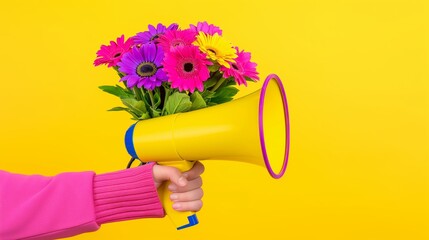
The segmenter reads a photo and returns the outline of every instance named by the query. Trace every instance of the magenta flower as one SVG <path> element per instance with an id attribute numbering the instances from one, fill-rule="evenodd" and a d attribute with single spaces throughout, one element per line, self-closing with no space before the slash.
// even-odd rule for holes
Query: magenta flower
<path id="1" fill-rule="evenodd" d="M 133 38 L 135 43 L 138 44 L 154 43 L 158 43 L 158 38 L 167 31 L 170 30 L 177 30 L 178 28 L 178 24 L 174 23 L 167 27 L 159 23 L 156 28 L 152 25 L 148 25 L 148 31 L 137 33 Z"/>
<path id="2" fill-rule="evenodd" d="M 163 51 L 154 44 L 143 44 L 140 48 L 136 47 L 132 48 L 132 50 L 124 55 L 122 59 L 118 64 L 119 68 L 119 71 L 125 74 L 125 76 L 121 78 L 121 81 L 126 81 L 127 87 L 131 88 L 135 86 L 139 87 L 143 87 L 149 90 L 152 90 L 156 87 L 160 86 L 162 82 L 167 81 L 167 76 L 161 67 L 161 63 L 163 59 L 164 55 Z"/>
<path id="3" fill-rule="evenodd" d="M 221 66 L 220 71 L 224 72 L 223 73 L 224 78 L 226 78 L 233 77 L 237 83 L 239 85 L 243 84 L 247 87 L 246 77 L 255 80 L 259 80 L 258 73 L 256 69 L 257 64 L 253 62 L 250 61 L 251 57 L 251 55 L 249 52 L 239 51 L 238 47 L 236 47 L 237 55 L 238 55 L 236 59 L 235 58 L 236 63 L 229 63 L 230 67 L 226 68 L 225 66 Z"/>
<path id="4" fill-rule="evenodd" d="M 179 46 L 175 48 L 170 52 L 166 54 L 163 64 L 166 72 L 171 83 L 171 88 L 177 88 L 181 91 L 188 90 L 193 93 L 195 89 L 203 92 L 203 82 L 207 80 L 210 76 L 209 72 L 208 65 L 212 65 L 212 62 L 207 59 L 206 55 L 200 52 L 198 47 L 191 45 L 186 45 L 184 46 Z"/>
<path id="5" fill-rule="evenodd" d="M 210 35 L 215 35 L 213 34 L 218 33 L 218 35 L 222 35 L 222 30 L 218 27 L 212 24 L 208 24 L 205 20 L 204 22 L 199 22 L 198 21 L 197 26 L 190 24 L 190 30 L 191 30 L 197 33 L 202 31 L 203 32 Z"/>
<path id="6" fill-rule="evenodd" d="M 174 48 L 178 46 L 193 45 L 192 44 L 196 39 L 196 34 L 195 32 L 188 29 L 189 30 L 173 30 L 165 32 L 162 36 L 159 37 L 159 45 L 163 48 L 164 52 L 168 52 L 173 48 Z"/>
<path id="7" fill-rule="evenodd" d="M 126 39 L 128 40 L 124 42 L 124 35 L 120 36 L 122 37 L 117 38 L 116 42 L 112 41 L 111 40 L 110 45 L 102 45 L 100 49 L 97 52 L 97 58 L 95 59 L 93 64 L 96 66 L 103 64 L 107 64 L 109 66 L 107 67 L 112 67 L 116 66 L 121 59 L 124 54 L 130 51 L 130 50 L 134 43 L 132 38 Z"/>

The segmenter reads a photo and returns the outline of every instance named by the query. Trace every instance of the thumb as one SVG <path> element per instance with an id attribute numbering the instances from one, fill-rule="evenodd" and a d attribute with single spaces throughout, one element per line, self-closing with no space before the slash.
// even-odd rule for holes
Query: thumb
<path id="1" fill-rule="evenodd" d="M 187 180 L 185 176 L 176 168 L 168 166 L 154 165 L 153 170 L 154 179 L 155 181 L 160 183 L 168 180 L 178 186 L 184 186 L 187 184 Z"/>

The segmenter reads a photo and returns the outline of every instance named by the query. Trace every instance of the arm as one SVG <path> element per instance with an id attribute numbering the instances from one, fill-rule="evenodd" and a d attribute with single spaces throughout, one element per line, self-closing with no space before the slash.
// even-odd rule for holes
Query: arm
<path id="1" fill-rule="evenodd" d="M 53 177 L 46 177 L 38 175 L 27 176 L 0 171 L 0 239 L 49 239 L 66 237 L 97 230 L 103 223 L 149 217 L 164 217 L 164 212 L 158 197 L 152 171 L 154 163 L 139 167 L 106 174 L 97 175 L 92 172 L 63 173 Z"/>

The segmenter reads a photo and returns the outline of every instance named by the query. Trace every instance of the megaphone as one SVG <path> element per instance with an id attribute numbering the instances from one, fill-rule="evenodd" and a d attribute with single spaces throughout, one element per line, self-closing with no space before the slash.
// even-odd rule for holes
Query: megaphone
<path id="1" fill-rule="evenodd" d="M 191 169 L 195 161 L 218 160 L 227 160 L 251 163 L 266 167 L 270 175 L 277 179 L 283 176 L 287 166 L 289 151 L 290 139 L 288 105 L 282 82 L 277 75 L 271 74 L 266 78 L 261 89 L 244 97 L 225 103 L 189 112 L 176 114 L 140 121 L 132 125 L 127 131 L 125 137 L 125 144 L 128 152 L 132 157 L 145 162 L 156 162 L 161 165 L 175 166 L 183 172 Z M 159 188 L 159 195 L 166 213 L 178 230 L 190 227 L 199 223 L 195 212 L 178 212 L 172 208 L 172 203 L 169 197 L 168 182 Z"/>

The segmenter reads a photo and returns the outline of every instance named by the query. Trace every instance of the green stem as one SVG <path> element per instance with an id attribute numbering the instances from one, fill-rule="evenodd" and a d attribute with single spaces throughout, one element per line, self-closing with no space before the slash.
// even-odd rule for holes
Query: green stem
<path id="1" fill-rule="evenodd" d="M 140 96 L 141 96 L 141 100 L 144 100 L 145 94 L 144 88 L 142 87 L 143 88 L 139 88 Z"/>
<path id="2" fill-rule="evenodd" d="M 152 107 L 154 109 L 155 109 L 154 98 L 152 90 L 148 90 L 149 96 L 151 101 Z"/>
<path id="3" fill-rule="evenodd" d="M 214 92 L 215 91 L 223 84 L 226 79 L 224 78 L 220 78 L 216 84 L 210 91 Z"/>
<path id="4" fill-rule="evenodd" d="M 113 68 L 117 73 L 120 78 L 124 77 L 124 75 L 119 71 L 119 67 L 117 66 L 113 66 Z M 122 82 L 127 90 L 128 87 L 126 83 L 126 81 L 122 81 Z"/>
<path id="5" fill-rule="evenodd" d="M 143 96 L 139 88 L 135 87 L 133 88 L 134 94 L 135 95 L 137 100 L 143 100 Z"/>
<path id="6" fill-rule="evenodd" d="M 114 66 L 113 69 L 116 71 L 120 78 L 124 77 L 124 75 L 119 71 L 119 67 L 118 66 Z"/>
<path id="7" fill-rule="evenodd" d="M 168 98 L 170 94 L 170 90 L 171 91 L 168 87 L 165 87 L 165 96 L 162 110 L 161 115 L 164 115 L 166 103 Z"/>

